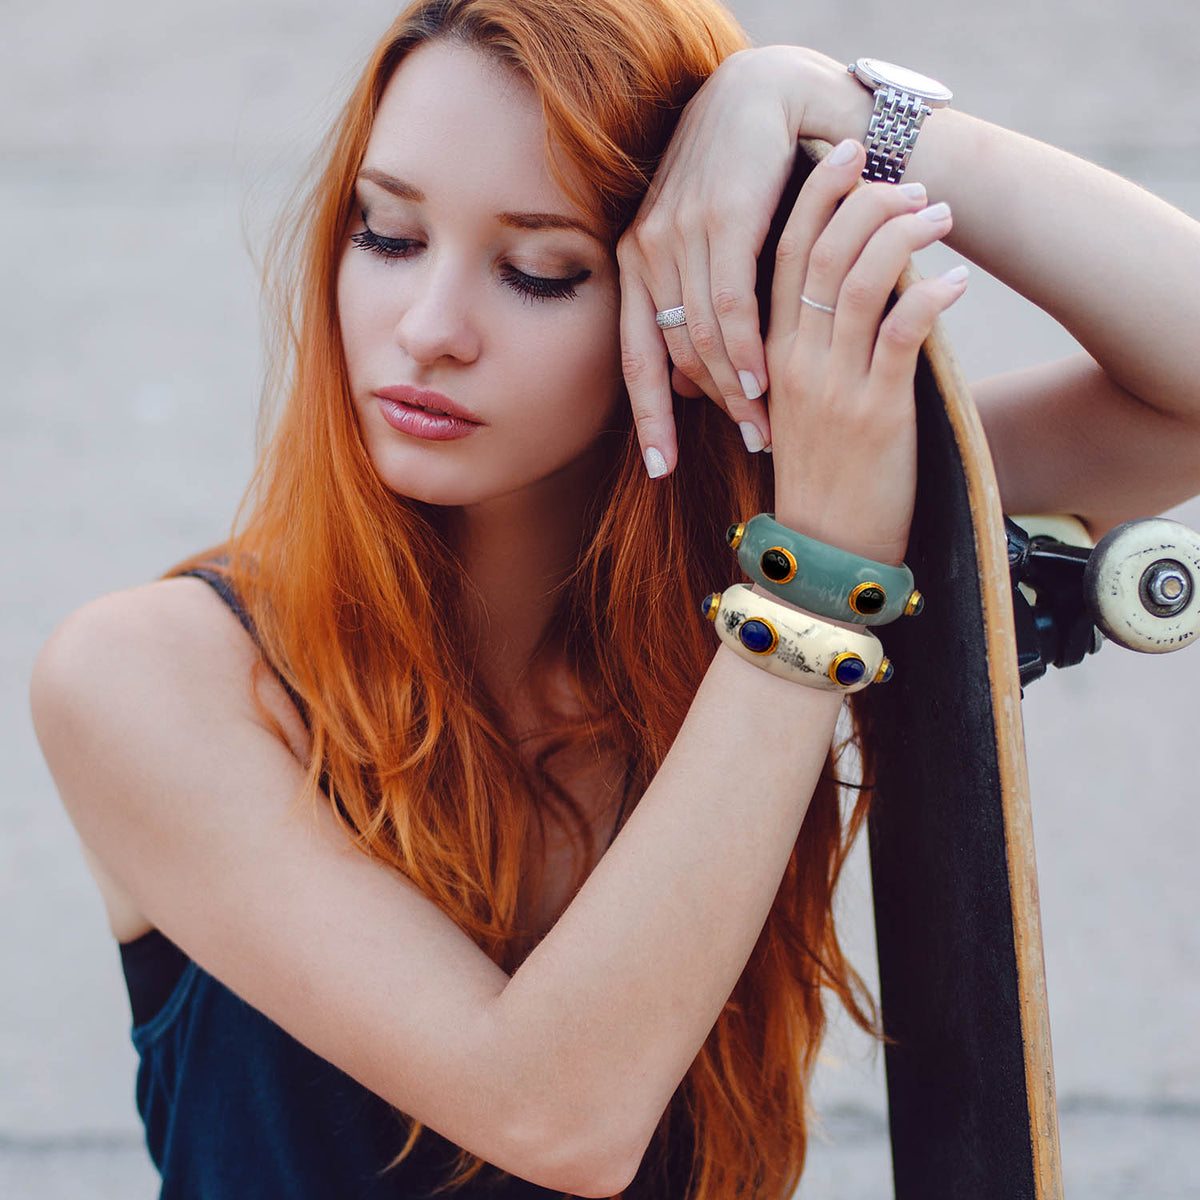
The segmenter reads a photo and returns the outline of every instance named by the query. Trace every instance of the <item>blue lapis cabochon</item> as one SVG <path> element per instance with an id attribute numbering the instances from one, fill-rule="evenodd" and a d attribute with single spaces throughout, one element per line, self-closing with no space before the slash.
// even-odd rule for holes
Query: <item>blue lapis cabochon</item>
<path id="1" fill-rule="evenodd" d="M 836 666 L 834 670 L 834 676 L 837 682 L 844 686 L 850 686 L 861 681 L 866 672 L 864 661 L 856 656 L 852 655 L 842 659 Z"/>
<path id="2" fill-rule="evenodd" d="M 746 648 L 756 653 L 766 653 L 773 647 L 776 641 L 776 634 L 772 627 L 765 621 L 755 618 L 743 622 L 738 631 L 739 639 Z"/>

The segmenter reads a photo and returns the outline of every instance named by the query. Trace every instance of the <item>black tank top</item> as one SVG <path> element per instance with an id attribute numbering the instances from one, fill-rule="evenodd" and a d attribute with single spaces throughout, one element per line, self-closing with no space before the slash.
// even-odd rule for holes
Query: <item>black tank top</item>
<path id="1" fill-rule="evenodd" d="M 405 1143 L 406 1119 L 375 1094 L 311 1051 L 197 965 L 157 929 L 119 947 L 133 1015 L 132 1041 L 139 1056 L 136 1096 L 151 1157 L 162 1175 L 161 1200 L 410 1200 L 431 1196 L 449 1178 L 458 1148 L 432 1131 L 424 1130 L 410 1155 L 394 1169 L 387 1166 Z M 669 1160 L 648 1156 L 626 1196 L 658 1200 L 683 1200 L 692 1156 L 689 1129 L 674 1116 Z M 545 1200 L 560 1195 L 489 1167 L 461 1190 L 441 1194 L 466 1200 Z M 213 587 L 254 637 L 253 625 L 222 573 L 200 568 L 190 572 Z"/>

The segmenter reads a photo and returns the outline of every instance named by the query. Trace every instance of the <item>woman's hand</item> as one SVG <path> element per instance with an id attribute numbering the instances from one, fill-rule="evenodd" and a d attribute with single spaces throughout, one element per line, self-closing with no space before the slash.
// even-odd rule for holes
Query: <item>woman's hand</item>
<path id="1" fill-rule="evenodd" d="M 858 184 L 866 152 L 858 142 L 842 142 L 811 172 L 778 243 L 765 357 L 772 382 L 771 417 L 774 437 L 777 519 L 797 531 L 879 561 L 899 563 L 905 554 L 916 483 L 916 447 L 913 384 L 919 350 L 938 316 L 964 292 L 966 268 L 913 284 L 885 314 L 888 299 L 912 253 L 946 236 L 953 224 L 946 204 L 928 206 L 922 185 Z"/>
<path id="2" fill-rule="evenodd" d="M 621 328 L 625 375 L 641 446 L 651 475 L 667 474 L 676 465 L 676 443 L 670 389 L 694 398 L 706 393 L 739 424 L 750 450 L 772 444 L 770 421 L 761 396 L 770 384 L 754 293 L 756 261 L 793 162 L 798 134 L 836 140 L 843 130 L 865 130 L 871 107 L 871 95 L 847 74 L 845 65 L 802 47 L 772 46 L 739 52 L 723 62 L 688 104 L 635 220 L 617 247 L 622 289 Z M 655 324 L 655 312 L 680 305 L 686 309 L 687 324 L 661 332 Z"/>

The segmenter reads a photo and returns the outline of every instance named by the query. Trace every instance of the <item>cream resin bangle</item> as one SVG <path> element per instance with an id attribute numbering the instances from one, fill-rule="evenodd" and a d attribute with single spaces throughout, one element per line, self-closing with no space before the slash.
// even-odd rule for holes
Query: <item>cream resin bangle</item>
<path id="1" fill-rule="evenodd" d="M 845 629 L 797 611 L 773 599 L 756 594 L 748 584 L 734 584 L 723 593 L 712 593 L 701 602 L 702 613 L 713 622 L 721 641 L 741 657 L 776 676 L 819 689 L 845 693 L 856 692 L 873 682 L 886 682 L 893 672 L 879 640 L 871 632 Z"/>

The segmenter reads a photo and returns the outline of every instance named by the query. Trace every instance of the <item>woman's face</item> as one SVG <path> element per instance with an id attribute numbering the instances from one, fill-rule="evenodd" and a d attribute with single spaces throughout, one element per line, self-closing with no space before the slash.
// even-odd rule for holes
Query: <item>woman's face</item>
<path id="1" fill-rule="evenodd" d="M 598 434 L 609 427 L 622 392 L 618 328 L 619 290 L 615 257 L 588 229 L 594 222 L 573 206 L 548 171 L 540 102 L 519 76 L 474 49 L 436 41 L 417 48 L 398 67 L 382 95 L 357 184 L 358 209 L 339 268 L 336 299 L 353 400 L 369 455 L 384 484 L 398 493 L 435 504 L 469 505 L 532 488 L 539 502 L 553 501 L 558 484 L 568 486 Z M 427 414 L 419 407 L 458 410 L 471 421 Z"/>

